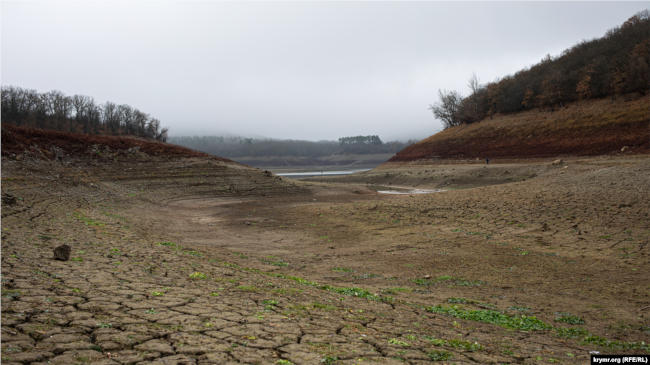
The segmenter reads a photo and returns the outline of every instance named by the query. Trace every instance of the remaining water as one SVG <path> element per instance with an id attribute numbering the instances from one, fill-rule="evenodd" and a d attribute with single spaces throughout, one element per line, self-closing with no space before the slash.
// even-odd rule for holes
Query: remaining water
<path id="1" fill-rule="evenodd" d="M 435 189 L 431 190 L 425 189 L 412 189 L 410 190 L 377 190 L 378 193 L 383 194 L 403 195 L 422 194 L 427 194 L 441 192 L 446 191 L 442 189 Z"/>
<path id="2" fill-rule="evenodd" d="M 321 176 L 347 175 L 350 174 L 367 171 L 372 169 L 355 169 L 353 170 L 348 170 L 326 171 L 312 171 L 298 172 L 280 173 L 276 173 L 276 175 L 296 178 L 297 177 Z"/>

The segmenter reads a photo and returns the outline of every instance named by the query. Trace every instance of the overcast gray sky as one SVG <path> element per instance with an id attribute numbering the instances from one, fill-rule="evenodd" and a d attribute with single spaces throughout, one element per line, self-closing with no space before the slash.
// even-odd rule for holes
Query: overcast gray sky
<path id="1" fill-rule="evenodd" d="M 80 94 L 92 96 L 99 102 L 110 101 L 129 104 L 160 119 L 172 136 L 228 133 L 249 136 L 319 140 L 351 135 L 379 134 L 384 140 L 426 137 L 442 128 L 427 108 L 437 99 L 437 89 L 455 89 L 467 94 L 466 82 L 474 71 L 484 83 L 538 62 L 546 54 L 556 55 L 581 40 L 599 37 L 640 10 L 650 7 L 650 2 L 505 3 L 389 2 L 311 2 L 257 3 L 194 1 L 48 1 L 2 1 L 2 83 L 45 91 L 57 89 L 69 95 Z"/>

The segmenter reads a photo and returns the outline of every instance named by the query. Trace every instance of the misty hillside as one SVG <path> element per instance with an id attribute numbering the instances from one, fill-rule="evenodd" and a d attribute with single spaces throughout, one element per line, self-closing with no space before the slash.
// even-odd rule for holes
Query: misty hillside
<path id="1" fill-rule="evenodd" d="M 475 77 L 470 82 L 471 94 L 463 99 L 458 92 L 441 91 L 439 103 L 430 108 L 446 126 L 445 130 L 397 153 L 390 161 L 438 158 L 537 157 L 562 154 L 589 155 L 609 153 L 624 148 L 636 151 L 647 151 L 650 146 L 650 99 L 647 95 L 650 90 L 650 14 L 645 10 L 630 18 L 622 25 L 607 32 L 604 37 L 590 41 L 583 41 L 554 58 L 548 57 L 530 68 L 505 77 L 496 82 L 480 85 Z"/>
<path id="2" fill-rule="evenodd" d="M 440 103 L 431 107 L 435 115 L 442 120 L 446 127 L 473 123 L 498 114 L 519 112 L 536 108 L 554 109 L 575 101 L 606 97 L 614 97 L 632 93 L 646 94 L 650 89 L 650 13 L 646 10 L 631 17 L 619 27 L 610 30 L 601 38 L 590 41 L 583 41 L 566 50 L 558 57 L 546 57 L 536 65 L 504 77 L 498 81 L 479 86 L 477 77 L 468 82 L 473 93 L 463 99 L 457 91 L 440 91 Z"/>
<path id="3" fill-rule="evenodd" d="M 212 136 L 170 137 L 169 142 L 217 156 L 222 156 L 257 167 L 308 166 L 337 166 L 352 165 L 375 166 L 385 161 L 396 153 L 415 141 L 402 142 L 398 141 L 383 142 L 376 134 L 368 136 L 360 136 L 342 137 L 337 141 L 317 141 L 262 139 L 239 137 Z"/>

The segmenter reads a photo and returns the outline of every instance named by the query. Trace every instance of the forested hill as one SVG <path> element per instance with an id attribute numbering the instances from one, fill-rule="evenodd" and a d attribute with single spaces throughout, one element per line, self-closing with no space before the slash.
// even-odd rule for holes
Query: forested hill
<path id="1" fill-rule="evenodd" d="M 357 166 L 370 167 L 375 166 L 385 161 L 393 155 L 415 141 L 402 142 L 398 141 L 383 142 L 377 135 L 344 137 L 336 141 L 317 141 L 262 139 L 239 137 L 212 136 L 170 137 L 169 142 L 214 155 L 226 157 L 247 164 L 258 167 L 339 166 Z"/>
<path id="2" fill-rule="evenodd" d="M 620 26 L 609 31 L 601 38 L 590 41 L 584 41 L 565 51 L 559 57 L 547 57 L 538 64 L 495 82 L 480 85 L 476 76 L 470 78 L 471 95 L 463 97 L 457 92 L 440 91 L 440 101 L 431 107 L 433 114 L 444 122 L 445 130 L 406 148 L 392 157 L 390 161 L 406 161 L 440 159 L 551 157 L 561 155 L 590 155 L 614 153 L 650 153 L 650 17 L 648 10 L 634 15 Z"/>
<path id="3" fill-rule="evenodd" d="M 162 141 L 166 141 L 168 129 L 162 128 L 159 120 L 129 105 L 123 104 L 117 104 L 109 101 L 98 105 L 92 97 L 81 95 L 68 96 L 57 90 L 41 93 L 35 90 L 11 86 L 2 86 L 1 93 L 1 106 L 2 122 L 24 127 L 94 135 L 135 136 Z"/>
<path id="4" fill-rule="evenodd" d="M 619 27 L 609 30 L 602 38 L 581 42 L 556 57 L 547 56 L 538 64 L 496 81 L 481 85 L 474 76 L 469 83 L 471 94 L 463 98 L 457 91 L 440 91 L 440 102 L 431 106 L 432 111 L 448 127 L 474 123 L 497 114 L 514 113 L 539 108 L 553 110 L 575 101 L 619 96 L 632 93 L 644 95 L 650 91 L 650 13 L 646 10 L 631 17 Z"/>
<path id="5" fill-rule="evenodd" d="M 238 137 L 210 136 L 170 137 L 169 142 L 218 156 L 233 157 L 297 156 L 304 157 L 321 157 L 338 154 L 370 154 L 395 153 L 415 141 L 407 142 L 392 141 L 384 143 L 379 137 L 375 136 L 365 136 L 343 137 L 336 141 L 330 141 L 326 140 L 320 141 L 261 139 Z"/>

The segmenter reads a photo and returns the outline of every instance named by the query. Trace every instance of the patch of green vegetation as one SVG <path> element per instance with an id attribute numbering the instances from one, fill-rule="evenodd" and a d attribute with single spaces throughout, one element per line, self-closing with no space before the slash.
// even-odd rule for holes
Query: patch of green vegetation
<path id="1" fill-rule="evenodd" d="M 535 316 L 517 315 L 513 316 L 494 310 L 470 310 L 464 309 L 455 305 L 451 306 L 447 306 L 438 305 L 425 308 L 430 312 L 448 315 L 457 318 L 487 323 L 495 324 L 507 328 L 523 330 L 546 330 L 553 327 L 536 318 Z"/>
<path id="2" fill-rule="evenodd" d="M 325 285 L 302 278 L 280 273 L 266 272 L 258 269 L 242 267 L 238 267 L 242 270 L 278 278 L 291 280 L 300 284 L 303 285 L 315 287 L 319 289 L 345 295 L 358 297 L 376 301 L 391 302 L 395 300 L 390 297 L 373 294 L 364 289 L 352 287 L 353 288 L 341 287 L 336 287 L 325 284 Z"/>
<path id="3" fill-rule="evenodd" d="M 560 327 L 554 327 L 554 331 L 556 332 L 556 336 L 563 338 L 578 338 L 587 336 L 589 333 L 586 329 L 579 327 L 572 328 Z"/>
<path id="4" fill-rule="evenodd" d="M 312 302 L 312 307 L 316 309 L 320 309 L 330 311 L 338 309 L 336 307 L 331 305 L 325 304 L 318 302 L 314 302 L 313 304 Z"/>
<path id="5" fill-rule="evenodd" d="M 219 296 L 221 294 L 217 292 L 212 292 L 211 291 L 210 296 L 215 297 Z"/>
<path id="6" fill-rule="evenodd" d="M 265 305 L 265 310 L 271 310 L 275 308 L 279 303 L 277 300 L 271 299 L 266 299 L 261 302 Z"/>
<path id="7" fill-rule="evenodd" d="M 448 275 L 444 275 L 438 277 L 434 279 L 418 278 L 413 280 L 414 283 L 421 286 L 429 286 L 434 285 L 437 283 L 444 282 L 448 283 L 452 285 L 461 286 L 480 286 L 486 283 L 485 282 L 478 280 L 473 281 L 454 277 Z"/>
<path id="8" fill-rule="evenodd" d="M 353 272 L 354 270 L 350 268 L 340 267 L 335 267 L 331 269 L 331 270 L 335 272 Z"/>
<path id="9" fill-rule="evenodd" d="M 401 292 L 405 292 L 409 293 L 413 291 L 413 289 L 412 288 L 404 287 L 395 287 L 393 288 L 387 288 L 382 290 L 382 293 L 393 295 L 397 294 Z"/>
<path id="10" fill-rule="evenodd" d="M 90 363 L 90 358 L 85 356 L 76 356 L 75 359 L 78 363 Z"/>
<path id="11" fill-rule="evenodd" d="M 584 324 L 585 322 L 583 319 L 570 313 L 562 312 L 557 312 L 556 315 L 555 321 L 557 322 L 561 322 L 574 325 Z"/>
<path id="12" fill-rule="evenodd" d="M 650 351 L 650 344 L 646 344 L 644 341 L 638 342 L 628 342 L 616 340 L 609 340 L 605 338 L 590 334 L 589 334 L 583 338 L 581 342 L 585 344 L 595 345 L 608 348 L 611 350 L 625 351 L 629 350 L 633 350 Z"/>
<path id="13" fill-rule="evenodd" d="M 150 308 L 150 309 L 145 310 L 145 313 L 150 314 L 155 314 L 157 313 L 155 309 L 154 308 Z"/>
<path id="14" fill-rule="evenodd" d="M 70 290 L 72 291 L 72 292 L 77 294 L 81 293 L 81 290 L 77 288 L 74 288 Z"/>
<path id="15" fill-rule="evenodd" d="M 101 322 L 103 323 L 99 323 L 98 322 L 97 327 L 102 328 L 112 328 L 112 324 L 110 323 L 105 323 Z"/>
<path id="16" fill-rule="evenodd" d="M 275 362 L 276 365 L 293 365 L 293 363 L 291 361 L 283 359 L 280 359 Z"/>
<path id="17" fill-rule="evenodd" d="M 339 360 L 338 357 L 334 356 L 324 356 L 326 357 L 322 358 L 320 362 L 325 365 L 331 365 L 335 362 Z"/>
<path id="18" fill-rule="evenodd" d="M 425 336 L 425 339 L 430 342 L 435 346 L 444 346 L 447 342 L 446 340 L 442 339 L 434 338 L 436 337 Z"/>
<path id="19" fill-rule="evenodd" d="M 160 291 L 152 291 L 152 296 L 156 297 L 163 296 L 164 294 L 164 292 Z"/>
<path id="20" fill-rule="evenodd" d="M 523 312 L 530 312 L 531 310 L 530 308 L 523 306 L 511 306 L 507 309 L 514 311 Z"/>
<path id="21" fill-rule="evenodd" d="M 164 242 L 159 242 L 158 245 L 164 246 L 172 248 L 178 248 L 178 245 L 176 243 L 167 241 L 162 241 Z"/>
<path id="22" fill-rule="evenodd" d="M 392 338 L 388 340 L 388 343 L 391 344 L 405 347 L 409 347 L 410 345 L 410 344 L 404 341 L 402 341 L 396 338 Z"/>
<path id="23" fill-rule="evenodd" d="M 16 298 L 20 296 L 21 294 L 20 290 L 16 289 L 3 289 L 2 292 L 2 297 L 12 298 Z"/>
<path id="24" fill-rule="evenodd" d="M 191 279 L 196 280 L 203 280 L 207 278 L 207 275 L 203 273 L 199 272 L 194 272 L 189 275 L 190 280 Z"/>
<path id="25" fill-rule="evenodd" d="M 236 287 L 237 290 L 248 292 L 256 292 L 259 290 L 258 288 L 254 286 L 241 285 Z"/>
<path id="26" fill-rule="evenodd" d="M 105 216 L 117 219 L 117 220 L 126 221 L 126 218 L 116 214 L 104 211 L 103 213 Z"/>
<path id="27" fill-rule="evenodd" d="M 261 262 L 268 265 L 276 266 L 281 267 L 285 267 L 289 265 L 288 263 L 274 256 L 268 256 L 259 260 L 261 261 Z"/>
<path id="28" fill-rule="evenodd" d="M 430 360 L 433 361 L 445 361 L 451 359 L 452 355 L 448 352 L 440 350 L 433 350 L 427 354 Z"/>
<path id="29" fill-rule="evenodd" d="M 202 253 L 194 250 L 186 250 L 183 252 L 189 255 L 197 257 L 202 257 L 203 255 Z"/>
<path id="30" fill-rule="evenodd" d="M 74 217 L 78 220 L 83 223 L 87 226 L 94 226 L 101 227 L 105 226 L 105 224 L 99 221 L 97 221 L 86 216 L 82 213 L 77 211 L 72 213 L 73 217 Z"/>
<path id="31" fill-rule="evenodd" d="M 83 258 L 81 257 L 73 257 L 69 259 L 72 261 L 79 262 L 83 262 Z"/>
<path id="32" fill-rule="evenodd" d="M 377 274 L 371 273 L 361 273 L 363 274 L 355 275 L 353 277 L 354 279 L 358 279 L 361 280 L 373 278 L 379 277 L 382 276 Z"/>
<path id="33" fill-rule="evenodd" d="M 243 259 L 247 259 L 248 257 L 248 256 L 242 253 L 238 252 L 233 252 L 234 255 L 238 256 Z"/>
<path id="34" fill-rule="evenodd" d="M 425 339 L 431 343 L 436 346 L 446 346 L 465 350 L 470 352 L 479 351 L 484 348 L 477 342 L 472 342 L 459 339 L 446 340 L 444 339 L 438 339 L 433 337 L 425 336 Z"/>
<path id="35" fill-rule="evenodd" d="M 327 285 L 317 286 L 321 289 L 336 293 L 345 295 L 352 296 L 374 300 L 381 300 L 381 298 L 365 289 L 358 288 L 354 287 L 334 287 Z"/>

